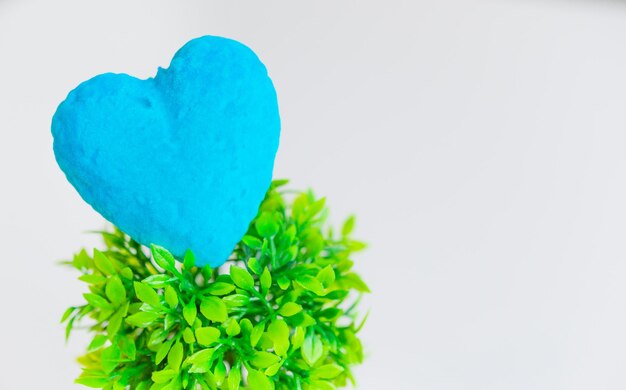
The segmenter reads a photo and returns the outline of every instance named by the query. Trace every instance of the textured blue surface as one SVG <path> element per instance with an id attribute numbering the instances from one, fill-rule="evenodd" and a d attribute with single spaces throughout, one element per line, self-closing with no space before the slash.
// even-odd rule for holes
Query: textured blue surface
<path id="1" fill-rule="evenodd" d="M 220 265 L 226 260 L 254 217 L 272 178 L 272 171 L 280 133 L 280 122 L 275 90 L 264 66 L 250 49 L 235 41 L 218 37 L 206 36 L 190 41 L 177 52 L 168 69 L 159 69 L 155 78 L 140 80 L 125 74 L 102 74 L 80 84 L 60 105 L 52 120 L 55 156 L 60 167 L 85 201 L 106 218 L 143 245 L 159 244 L 181 257 L 188 248 L 195 253 L 199 264 Z"/>

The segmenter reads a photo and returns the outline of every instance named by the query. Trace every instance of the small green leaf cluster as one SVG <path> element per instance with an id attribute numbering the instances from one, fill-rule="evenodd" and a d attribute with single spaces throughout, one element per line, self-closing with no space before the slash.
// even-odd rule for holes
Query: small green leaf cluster
<path id="1" fill-rule="evenodd" d="M 355 380 L 350 369 L 363 360 L 362 345 L 357 335 L 364 321 L 357 322 L 356 310 L 361 294 L 369 291 L 368 287 L 352 269 L 351 253 L 365 248 L 363 244 L 350 238 L 355 218 L 349 218 L 338 233 L 325 227 L 326 210 L 323 199 L 316 199 L 311 192 L 297 193 L 281 190 L 286 181 L 274 181 L 261 205 L 257 216 L 225 265 L 218 268 L 196 266 L 193 254 L 189 252 L 181 259 L 177 259 L 164 248 L 154 245 L 148 250 L 117 229 L 111 232 L 101 232 L 107 248 L 102 251 L 95 250 L 92 257 L 84 249 L 68 262 L 82 273 L 79 279 L 88 284 L 89 292 L 84 294 L 85 304 L 69 308 L 63 316 L 68 337 L 75 324 L 86 323 L 94 336 L 85 355 L 78 359 L 84 370 L 76 382 L 93 388 L 114 389 L 181 389 L 322 390 L 335 389 Z"/>

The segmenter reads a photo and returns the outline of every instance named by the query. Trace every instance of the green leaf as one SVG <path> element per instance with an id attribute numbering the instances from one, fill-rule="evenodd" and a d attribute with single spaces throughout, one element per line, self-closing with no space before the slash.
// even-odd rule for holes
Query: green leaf
<path id="1" fill-rule="evenodd" d="M 339 261 L 338 261 L 335 267 L 336 271 L 341 274 L 346 273 L 351 270 L 354 265 L 354 262 L 348 259 L 343 259 Z"/>
<path id="2" fill-rule="evenodd" d="M 185 270 L 191 270 L 192 266 L 193 268 L 195 264 L 195 256 L 191 250 L 187 250 L 185 253 L 183 261 L 183 266 Z"/>
<path id="3" fill-rule="evenodd" d="M 322 284 L 318 279 L 313 277 L 309 275 L 301 275 L 296 278 L 296 282 L 303 288 L 314 293 L 319 296 L 323 296 L 325 294 L 325 290 Z"/>
<path id="4" fill-rule="evenodd" d="M 292 214 L 294 218 L 297 222 L 301 222 L 304 218 L 304 209 L 309 205 L 308 196 L 306 193 L 301 193 L 294 201 L 292 207 Z"/>
<path id="5" fill-rule="evenodd" d="M 297 327 L 296 327 L 291 339 L 292 348 L 295 350 L 301 347 L 303 344 L 305 337 L 305 331 L 303 327 L 299 326 Z"/>
<path id="6" fill-rule="evenodd" d="M 255 227 L 260 236 L 264 238 L 269 238 L 277 234 L 280 228 L 280 225 L 277 220 L 271 212 L 263 212 L 257 219 L 255 223 Z"/>
<path id="7" fill-rule="evenodd" d="M 157 371 L 153 372 L 151 376 L 152 381 L 153 381 L 158 384 L 164 383 L 168 383 L 170 381 L 176 376 L 178 375 L 178 371 L 171 369 L 163 369 L 165 370 Z"/>
<path id="8" fill-rule="evenodd" d="M 254 280 L 248 271 L 242 268 L 232 265 L 230 267 L 230 274 L 233 281 L 237 286 L 245 290 L 249 291 L 254 290 Z"/>
<path id="9" fill-rule="evenodd" d="M 282 236 L 286 239 L 285 244 L 288 246 L 292 245 L 297 234 L 297 230 L 295 225 L 290 225 L 290 226 L 286 228 Z"/>
<path id="10" fill-rule="evenodd" d="M 273 179 L 271 183 L 271 189 L 273 190 L 277 188 L 281 187 L 289 183 L 289 180 L 287 179 Z"/>
<path id="11" fill-rule="evenodd" d="M 148 340 L 148 347 L 154 347 L 159 345 L 163 342 L 164 342 L 167 337 L 169 333 L 163 329 L 155 329 L 150 335 L 149 339 Z"/>
<path id="12" fill-rule="evenodd" d="M 313 333 L 311 333 L 306 336 L 303 344 L 301 348 L 301 352 L 302 356 L 305 361 L 309 366 L 313 367 L 322 356 L 323 352 L 323 344 L 319 336 Z"/>
<path id="13" fill-rule="evenodd" d="M 103 372 L 96 373 L 89 371 L 85 370 L 75 381 L 76 384 L 80 384 L 92 388 L 104 388 L 109 382 L 109 376 Z"/>
<path id="14" fill-rule="evenodd" d="M 168 366 L 172 369 L 178 371 L 182 362 L 184 350 L 183 351 L 183 346 L 180 342 L 176 342 L 169 351 L 168 356 Z"/>
<path id="15" fill-rule="evenodd" d="M 236 366 L 232 367 L 228 375 L 228 390 L 238 390 L 240 386 L 241 380 L 241 370 L 240 366 L 236 365 Z"/>
<path id="16" fill-rule="evenodd" d="M 182 379 L 180 375 L 178 375 L 172 379 L 168 385 L 170 386 L 170 389 L 182 389 Z M 124 389 L 118 389 L 121 390 L 126 390 Z"/>
<path id="17" fill-rule="evenodd" d="M 107 373 L 111 373 L 117 367 L 121 360 L 121 353 L 118 347 L 114 344 L 102 350 L 100 357 L 102 370 Z"/>
<path id="18" fill-rule="evenodd" d="M 192 329 L 187 327 L 187 328 L 184 329 L 182 336 L 183 336 L 183 340 L 188 344 L 192 344 L 196 342 L 196 341 L 193 330 Z"/>
<path id="19" fill-rule="evenodd" d="M 222 298 L 222 299 L 227 306 L 228 307 L 239 307 L 248 305 L 250 298 L 249 296 L 241 294 L 234 294 Z"/>
<path id="20" fill-rule="evenodd" d="M 170 308 L 176 308 L 178 305 L 178 295 L 175 289 L 168 285 L 168 286 L 165 287 L 164 293 L 164 297 L 166 302 Z"/>
<path id="21" fill-rule="evenodd" d="M 262 241 L 254 236 L 246 235 L 242 238 L 242 241 L 245 245 L 254 250 L 258 250 L 261 249 L 262 245 Z"/>
<path id="22" fill-rule="evenodd" d="M 277 282 L 279 286 L 282 290 L 287 290 L 289 287 L 291 283 L 290 279 L 285 276 L 282 276 L 278 278 Z"/>
<path id="23" fill-rule="evenodd" d="M 267 292 L 270 288 L 272 284 L 272 278 L 270 273 L 267 267 L 265 268 L 264 268 L 263 272 L 260 277 L 260 281 L 261 287 L 264 292 Z"/>
<path id="24" fill-rule="evenodd" d="M 106 246 L 110 248 L 115 247 L 123 246 L 125 244 L 124 239 L 124 238 L 119 235 L 114 233 L 110 233 L 103 231 L 101 233 Z"/>
<path id="25" fill-rule="evenodd" d="M 354 330 L 355 335 L 357 333 L 362 329 L 366 322 L 369 316 L 369 310 L 365 315 L 361 321 L 359 325 L 358 324 Z"/>
<path id="26" fill-rule="evenodd" d="M 259 262 L 255 257 L 252 257 L 248 260 L 247 265 L 250 271 L 257 275 L 260 275 L 262 271 L 262 267 Z M 265 245 L 268 243 L 266 242 L 263 244 Z"/>
<path id="27" fill-rule="evenodd" d="M 109 300 L 114 304 L 118 305 L 126 300 L 126 291 L 124 286 L 119 276 L 114 274 L 108 281 L 106 285 L 105 292 Z"/>
<path id="28" fill-rule="evenodd" d="M 154 307 L 158 307 L 161 306 L 160 301 L 160 297 L 155 290 L 148 286 L 140 282 L 134 282 L 134 286 L 137 298 L 143 302 Z"/>
<path id="29" fill-rule="evenodd" d="M 343 310 L 336 308 L 332 307 L 319 311 L 317 315 L 319 320 L 326 321 L 333 321 L 340 317 L 343 313 Z"/>
<path id="30" fill-rule="evenodd" d="M 60 322 L 62 323 L 66 321 L 77 309 L 76 307 L 71 307 L 67 309 L 62 316 L 61 320 Z"/>
<path id="31" fill-rule="evenodd" d="M 272 339 L 274 346 L 274 350 L 278 355 L 282 356 L 286 355 L 290 345 L 289 340 L 290 332 L 288 326 L 284 320 L 279 319 L 272 322 L 269 326 L 267 332 L 268 336 Z"/>
<path id="32" fill-rule="evenodd" d="M 82 249 L 80 252 L 73 257 L 72 264 L 77 270 L 82 271 L 91 268 L 92 260 L 87 253 L 85 249 Z"/>
<path id="33" fill-rule="evenodd" d="M 109 321 L 107 327 L 107 333 L 110 339 L 114 339 L 113 338 L 118 332 L 121 327 L 122 321 L 123 321 L 124 313 L 122 309 L 118 309 L 109 319 Z"/>
<path id="34" fill-rule="evenodd" d="M 122 336 L 117 338 L 117 343 L 119 347 L 122 354 L 129 360 L 135 360 L 137 351 L 135 342 L 132 336 Z"/>
<path id="35" fill-rule="evenodd" d="M 324 268 L 317 274 L 317 278 L 323 286 L 324 288 L 328 288 L 329 287 L 334 283 L 335 279 L 335 273 L 332 267 L 332 266 L 329 265 Z"/>
<path id="36" fill-rule="evenodd" d="M 249 336 L 252 330 L 253 326 L 251 320 L 247 318 L 244 318 L 240 320 L 239 324 L 241 328 L 242 332 Z"/>
<path id="37" fill-rule="evenodd" d="M 120 273 L 121 277 L 122 277 L 128 280 L 133 280 L 134 276 L 134 274 L 132 270 L 128 267 L 125 267 L 121 269 Z"/>
<path id="38" fill-rule="evenodd" d="M 189 303 L 184 306 L 183 309 L 182 313 L 184 318 L 188 325 L 193 325 L 196 319 L 197 315 L 197 308 L 196 303 L 194 298 L 192 298 L 189 302 Z"/>
<path id="39" fill-rule="evenodd" d="M 205 346 L 209 346 L 214 343 L 217 342 L 220 337 L 220 332 L 218 328 L 212 327 L 202 327 L 196 329 L 195 334 L 197 342 L 201 345 Z"/>
<path id="40" fill-rule="evenodd" d="M 277 363 L 270 366 L 265 370 L 265 374 L 268 376 L 272 377 L 272 376 L 276 375 L 276 374 L 282 366 L 282 363 Z"/>
<path id="41" fill-rule="evenodd" d="M 146 380 L 138 384 L 137 388 L 134 390 L 149 390 L 150 385 L 153 383 L 150 379 L 150 381 Z"/>
<path id="42" fill-rule="evenodd" d="M 91 293 L 86 293 L 82 296 L 87 300 L 88 304 L 96 308 L 101 308 L 105 309 L 112 308 L 112 306 L 106 299 L 99 295 Z"/>
<path id="43" fill-rule="evenodd" d="M 323 380 L 311 380 L 309 389 L 312 390 L 334 390 L 337 388 L 336 387 L 327 381 Z"/>
<path id="44" fill-rule="evenodd" d="M 126 318 L 126 323 L 132 326 L 143 328 L 150 326 L 158 317 L 159 319 L 159 314 L 152 312 L 139 312 Z"/>
<path id="45" fill-rule="evenodd" d="M 232 337 L 236 336 L 240 333 L 241 329 L 237 321 L 233 318 L 229 318 L 225 324 L 226 328 L 226 332 L 228 336 Z"/>
<path id="46" fill-rule="evenodd" d="M 178 323 L 178 316 L 170 312 L 166 314 L 163 322 L 163 326 L 165 330 L 171 330 L 174 326 L 174 325 Z"/>
<path id="47" fill-rule="evenodd" d="M 227 317 L 227 308 L 224 302 L 220 298 L 214 297 L 203 297 L 201 303 L 200 310 L 204 317 L 211 321 L 216 322 L 222 322 L 226 321 Z"/>
<path id="48" fill-rule="evenodd" d="M 324 298 L 332 300 L 342 301 L 349 295 L 349 291 L 345 290 L 333 290 L 326 294 Z"/>
<path id="49" fill-rule="evenodd" d="M 247 378 L 248 384 L 250 389 L 259 390 L 272 390 L 272 387 L 269 378 L 264 374 L 256 370 L 249 370 Z"/>
<path id="50" fill-rule="evenodd" d="M 97 350 L 104 346 L 108 339 L 105 335 L 99 334 L 93 338 L 87 349 L 89 353 Z"/>
<path id="51" fill-rule="evenodd" d="M 317 256 L 320 251 L 324 248 L 325 242 L 323 237 L 319 231 L 315 230 L 309 230 L 306 237 L 303 242 L 309 256 L 313 257 Z"/>
<path id="52" fill-rule="evenodd" d="M 204 349 L 195 353 L 186 359 L 184 365 L 191 365 L 191 368 L 189 370 L 190 373 L 205 373 L 210 371 L 209 363 L 214 353 L 214 349 Z"/>
<path id="53" fill-rule="evenodd" d="M 251 346 L 254 347 L 257 345 L 262 336 L 265 331 L 265 324 L 266 323 L 262 322 L 255 325 L 252 330 L 250 337 Z"/>
<path id="54" fill-rule="evenodd" d="M 93 310 L 93 314 L 96 315 L 97 313 L 97 321 L 99 322 L 103 322 L 107 320 L 114 312 L 114 311 L 112 307 L 110 308 L 105 308 L 98 310 Z"/>
<path id="55" fill-rule="evenodd" d="M 258 368 L 266 368 L 270 366 L 279 362 L 280 361 L 280 357 L 272 353 L 261 351 L 257 351 L 249 362 L 253 365 Z"/>
<path id="56" fill-rule="evenodd" d="M 234 284 L 223 282 L 215 282 L 213 283 L 207 287 L 206 291 L 210 294 L 218 296 L 221 296 L 226 295 L 232 292 L 235 288 Z"/>
<path id="57" fill-rule="evenodd" d="M 362 250 L 366 248 L 367 246 L 365 243 L 357 241 L 351 240 L 347 242 L 347 246 L 350 251 L 357 252 Z"/>
<path id="58" fill-rule="evenodd" d="M 162 344 L 157 351 L 157 352 L 155 356 L 155 362 L 157 365 L 161 363 L 166 356 L 167 356 L 169 352 L 171 347 L 175 340 L 174 339 L 170 339 Z"/>
<path id="59" fill-rule="evenodd" d="M 349 236 L 352 231 L 353 231 L 355 223 L 355 217 L 356 216 L 352 215 L 344 222 L 341 233 L 343 237 L 345 237 Z"/>
<path id="60" fill-rule="evenodd" d="M 219 359 L 213 372 L 214 375 L 217 381 L 217 382 L 221 383 L 223 382 L 226 375 L 226 368 L 225 364 L 223 360 Z"/>
<path id="61" fill-rule="evenodd" d="M 340 281 L 342 288 L 353 288 L 360 292 L 368 293 L 371 292 L 369 288 L 356 273 L 350 272 L 350 273 L 343 275 Z"/>
<path id="62" fill-rule="evenodd" d="M 298 304 L 291 302 L 286 302 L 279 310 L 279 314 L 285 317 L 290 317 L 302 311 L 302 307 Z"/>
<path id="63" fill-rule="evenodd" d="M 108 279 L 106 277 L 98 274 L 87 274 L 79 277 L 78 279 L 82 281 L 90 284 L 97 285 L 105 283 Z"/>
<path id="64" fill-rule="evenodd" d="M 151 245 L 151 252 L 154 260 L 156 264 L 165 270 L 176 273 L 178 272 L 175 269 L 175 260 L 172 254 L 164 248 L 156 245 Z"/>
<path id="65" fill-rule="evenodd" d="M 312 372 L 312 377 L 316 378 L 327 379 L 332 379 L 336 377 L 341 374 L 344 370 L 342 367 L 336 364 L 328 364 L 315 368 Z"/>
<path id="66" fill-rule="evenodd" d="M 310 205 L 307 211 L 307 214 L 306 218 L 309 219 L 313 218 L 315 216 L 323 210 L 325 205 L 326 199 L 327 198 L 321 198 Z"/>
<path id="67" fill-rule="evenodd" d="M 152 275 L 142 280 L 143 283 L 153 288 L 162 288 L 166 286 L 168 282 L 176 280 L 168 275 L 162 274 L 158 274 L 156 275 Z"/>
<path id="68" fill-rule="evenodd" d="M 94 249 L 94 262 L 96 266 L 100 271 L 106 275 L 112 275 L 116 274 L 116 270 L 112 262 L 108 258 L 108 257 L 98 250 Z"/>
<path id="69" fill-rule="evenodd" d="M 294 325 L 303 327 L 304 328 L 317 324 L 317 321 L 312 317 L 306 313 L 302 311 L 294 316 L 293 316 L 289 319 Z"/>

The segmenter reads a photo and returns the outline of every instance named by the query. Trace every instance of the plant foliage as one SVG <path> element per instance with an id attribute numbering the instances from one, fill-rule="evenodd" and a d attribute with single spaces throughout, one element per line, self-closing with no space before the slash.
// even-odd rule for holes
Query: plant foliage
<path id="1" fill-rule="evenodd" d="M 193 253 L 189 252 L 181 259 L 174 258 L 165 248 L 153 246 L 148 250 L 117 229 L 111 232 L 101 232 L 106 244 L 105 251 L 95 250 L 92 257 L 84 249 L 68 262 L 83 274 L 78 278 L 88 285 L 89 292 L 84 294 L 85 304 L 69 308 L 63 315 L 67 337 L 77 323 L 84 323 L 94 336 L 85 355 L 78 359 L 84 370 L 76 382 L 93 388 L 114 389 L 243 389 L 260 390 L 281 389 L 326 390 L 341 387 L 354 380 L 350 369 L 363 360 L 362 346 L 357 334 L 363 322 L 357 323 L 356 307 L 361 293 L 369 292 L 368 287 L 352 269 L 351 253 L 363 249 L 363 244 L 350 238 L 355 219 L 349 217 L 338 234 L 323 229 L 326 211 L 323 199 L 316 199 L 312 193 L 291 193 L 280 189 L 287 181 L 274 181 L 249 229 L 226 264 L 216 269 L 195 266 Z"/>

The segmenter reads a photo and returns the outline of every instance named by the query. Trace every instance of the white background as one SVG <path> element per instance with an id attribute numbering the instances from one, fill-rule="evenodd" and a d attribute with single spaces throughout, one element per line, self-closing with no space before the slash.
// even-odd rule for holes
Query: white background
<path id="1" fill-rule="evenodd" d="M 104 227 L 104 220 L 82 201 L 58 169 L 51 150 L 50 119 L 58 103 L 80 82 L 101 72 L 126 72 L 143 78 L 154 74 L 157 66 L 166 66 L 176 49 L 193 37 L 210 34 L 232 37 L 250 45 L 266 63 L 278 91 L 284 128 L 274 176 L 292 178 L 294 188 L 312 187 L 327 198 L 337 220 L 353 212 L 359 215 L 358 235 L 372 244 L 369 250 L 354 260 L 375 293 L 366 302 L 372 313 L 363 335 L 369 357 L 357 373 L 361 389 L 509 389 L 625 389 L 626 377 L 626 4 L 620 2 L 511 0 L 363 1 L 132 1 L 0 0 L 0 377 L 0 389 L 70 389 L 79 367 L 72 359 L 81 352 L 86 337 L 78 336 L 65 345 L 58 319 L 66 306 L 80 302 L 81 287 L 74 273 L 54 264 L 97 240 L 83 232 Z"/>

